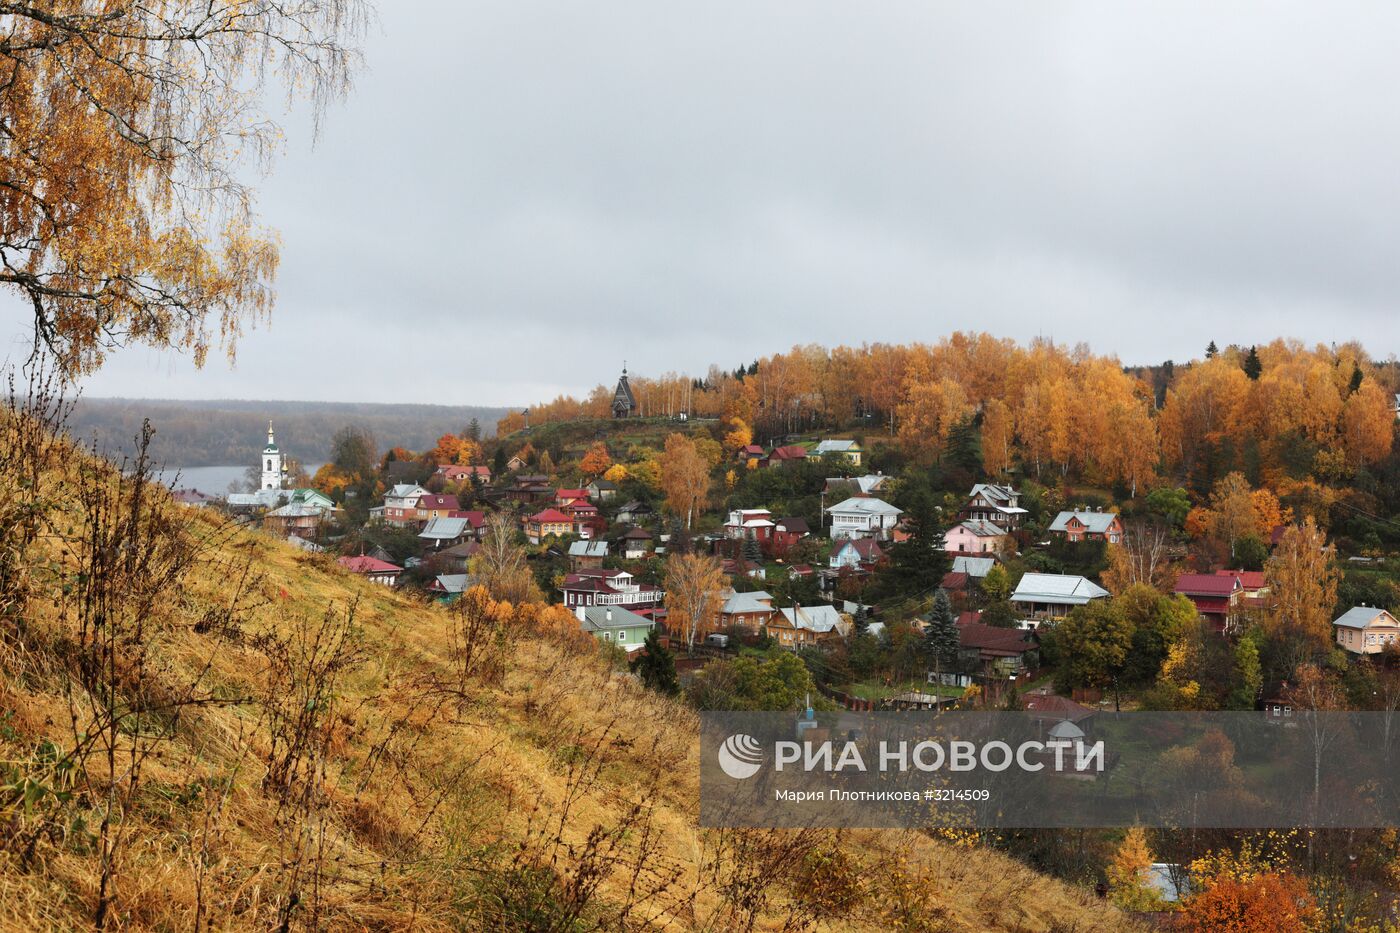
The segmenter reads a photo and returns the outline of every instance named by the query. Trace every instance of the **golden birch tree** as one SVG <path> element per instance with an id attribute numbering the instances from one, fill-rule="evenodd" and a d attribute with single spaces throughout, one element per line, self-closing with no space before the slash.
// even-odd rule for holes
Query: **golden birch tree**
<path id="1" fill-rule="evenodd" d="M 295 3 L 180 0 L 157 2 L 54 0 L 40 4 L 4 3 L 0 58 L 0 276 L 31 308 L 36 349 L 47 348 L 69 376 L 95 369 L 111 349 L 129 343 L 186 349 L 200 365 L 214 344 L 231 354 L 242 327 L 270 310 L 278 252 L 274 235 L 255 222 L 252 191 L 237 173 L 247 164 L 267 166 L 280 134 L 262 102 L 272 83 L 309 98 L 318 117 L 327 102 L 346 92 L 359 55 L 347 44 L 363 31 L 368 10 L 359 0 L 299 0 Z"/>
<path id="2" fill-rule="evenodd" d="M 1266 577 L 1277 605 L 1272 624 L 1281 632 L 1299 635 L 1318 648 L 1324 648 L 1331 642 L 1331 624 L 1340 576 L 1334 562 L 1334 547 L 1326 543 L 1325 535 L 1308 516 L 1302 523 L 1289 527 L 1265 567 Z"/>
<path id="3" fill-rule="evenodd" d="M 667 438 L 664 451 L 660 458 L 661 483 L 667 507 L 674 515 L 684 518 L 688 530 L 692 526 L 694 517 L 703 507 L 709 496 L 711 482 L 709 465 L 694 441 L 679 433 L 673 433 Z"/>
<path id="4" fill-rule="evenodd" d="M 668 625 L 674 635 L 684 641 L 688 649 L 693 647 L 699 633 L 712 631 L 717 626 L 720 610 L 724 602 L 723 594 L 725 583 L 720 560 L 712 555 L 689 553 L 670 555 L 667 560 L 665 582 Z"/>

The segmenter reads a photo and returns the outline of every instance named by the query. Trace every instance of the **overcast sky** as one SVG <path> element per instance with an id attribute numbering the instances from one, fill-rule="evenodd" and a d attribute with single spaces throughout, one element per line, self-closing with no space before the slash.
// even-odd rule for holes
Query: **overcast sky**
<path id="1" fill-rule="evenodd" d="M 260 213 L 284 238 L 278 303 L 270 326 L 245 338 L 235 370 L 217 356 L 200 372 L 182 358 L 129 349 L 86 383 L 86 394 L 519 404 L 613 380 L 624 358 L 639 373 L 726 367 L 800 343 L 933 340 L 957 328 L 1078 343 L 1139 363 L 1198 356 L 1206 343 L 1359 339 L 1380 358 L 1400 350 L 1400 106 L 1400 7 L 1393 4 L 1052 3 L 543 3 L 380 0 L 382 27 L 366 40 L 368 66 L 350 100 L 332 109 L 314 149 L 303 121 L 288 120 L 289 149 L 261 186 Z M 27 337 L 27 321 L 11 306 L 4 330 Z"/>

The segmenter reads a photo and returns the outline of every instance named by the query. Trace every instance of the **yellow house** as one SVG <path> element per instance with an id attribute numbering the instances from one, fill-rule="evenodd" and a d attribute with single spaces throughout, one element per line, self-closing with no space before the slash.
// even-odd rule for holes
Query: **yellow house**
<path id="1" fill-rule="evenodd" d="M 769 635 L 776 640 L 780 647 L 791 649 L 812 645 L 834 638 L 844 637 L 848 624 L 835 607 L 828 605 L 817 605 L 808 607 L 783 608 L 765 623 Z"/>
<path id="2" fill-rule="evenodd" d="M 1346 651 L 1356 654 L 1379 654 L 1388 646 L 1394 644 L 1400 639 L 1400 622 L 1386 610 L 1372 607 L 1360 606 L 1349 610 L 1333 622 L 1336 643 Z"/>
<path id="3" fill-rule="evenodd" d="M 571 534 L 574 528 L 573 519 L 569 516 L 553 508 L 549 508 L 528 517 L 525 521 L 525 529 L 527 537 L 533 544 L 539 544 L 546 538 L 553 536 L 562 537 Z"/>
<path id="4" fill-rule="evenodd" d="M 825 439 L 820 442 L 813 451 L 814 455 L 818 457 L 831 453 L 843 455 L 855 466 L 862 465 L 863 449 L 857 441 L 848 439 Z"/>

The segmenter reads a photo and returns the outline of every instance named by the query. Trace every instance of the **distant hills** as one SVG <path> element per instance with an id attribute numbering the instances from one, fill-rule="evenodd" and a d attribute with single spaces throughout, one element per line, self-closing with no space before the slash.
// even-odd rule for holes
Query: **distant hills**
<path id="1" fill-rule="evenodd" d="M 307 465 L 328 461 L 334 432 L 349 424 L 372 430 L 381 451 L 397 445 L 416 451 L 431 448 L 441 434 L 462 431 L 476 417 L 484 437 L 494 434 L 496 422 L 508 411 L 501 407 L 295 401 L 130 399 L 124 398 L 81 398 L 68 422 L 71 435 L 84 444 L 95 438 L 100 450 L 110 454 L 130 451 L 146 417 L 157 430 L 151 450 L 157 460 L 170 466 L 189 467 L 255 463 L 265 440 L 268 419 L 274 420 L 278 443 L 287 455 Z"/>

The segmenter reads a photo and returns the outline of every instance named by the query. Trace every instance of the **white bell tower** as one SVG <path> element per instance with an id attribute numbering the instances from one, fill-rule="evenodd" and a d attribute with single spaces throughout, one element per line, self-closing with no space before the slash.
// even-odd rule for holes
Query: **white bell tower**
<path id="1" fill-rule="evenodd" d="M 268 427 L 267 444 L 262 454 L 261 488 L 279 490 L 283 488 L 284 470 L 283 459 L 274 437 L 273 425 L 270 419 Z"/>

